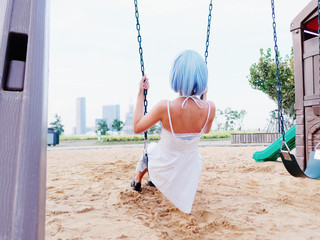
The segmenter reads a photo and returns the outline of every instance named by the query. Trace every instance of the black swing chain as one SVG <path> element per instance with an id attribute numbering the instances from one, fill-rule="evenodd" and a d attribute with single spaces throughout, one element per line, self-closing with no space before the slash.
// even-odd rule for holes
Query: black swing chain
<path id="1" fill-rule="evenodd" d="M 210 29 L 211 21 L 212 17 L 211 12 L 212 14 L 212 9 L 213 5 L 212 4 L 212 0 L 210 0 L 209 9 L 208 21 L 207 30 L 206 44 L 205 57 L 205 62 L 207 65 L 208 51 L 209 45 Z"/>
<path id="2" fill-rule="evenodd" d="M 138 4 L 137 0 L 134 0 L 135 10 L 136 23 L 136 27 L 138 34 L 137 38 L 139 45 L 140 62 L 142 77 L 145 75 L 144 72 L 144 65 L 143 54 L 142 43 L 141 45 L 142 40 L 140 32 L 139 14 L 138 9 Z M 147 97 L 147 90 L 144 90 L 144 116 L 147 112 L 147 108 L 148 104 Z M 148 131 L 145 131 L 144 133 L 144 137 L 145 143 L 147 140 L 147 135 Z"/>
<path id="3" fill-rule="evenodd" d="M 276 67 L 277 83 L 276 88 L 278 99 L 278 118 L 280 118 L 280 128 L 283 140 L 284 143 L 286 141 L 285 137 L 284 122 L 282 111 L 282 101 L 281 86 L 280 77 L 279 62 L 279 58 L 277 40 L 276 26 L 275 17 L 275 9 L 274 0 L 271 0 L 272 12 L 273 24 L 274 44 L 275 44 L 274 47 L 275 55 Z"/>

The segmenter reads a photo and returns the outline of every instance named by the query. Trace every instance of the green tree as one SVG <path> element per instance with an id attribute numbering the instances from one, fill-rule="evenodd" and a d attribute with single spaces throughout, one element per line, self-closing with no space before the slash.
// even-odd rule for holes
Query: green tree
<path id="1" fill-rule="evenodd" d="M 266 131 L 269 132 L 279 132 L 280 130 L 280 124 L 278 120 L 278 112 L 277 110 L 273 110 L 269 112 L 269 117 L 267 120 L 268 124 L 266 128 Z M 285 114 L 284 115 L 284 130 L 286 131 L 290 129 L 295 123 L 294 119 Z"/>
<path id="2" fill-rule="evenodd" d="M 51 127 L 56 129 L 58 134 L 61 135 L 64 131 L 64 125 L 63 125 L 61 120 L 61 116 L 60 116 L 57 114 L 54 115 L 55 119 L 54 121 L 50 123 Z"/>
<path id="3" fill-rule="evenodd" d="M 106 121 L 104 120 L 102 120 L 98 122 L 98 124 L 96 132 L 100 131 L 101 133 L 101 135 L 106 135 L 109 130 L 109 128 Z"/>
<path id="4" fill-rule="evenodd" d="M 161 127 L 159 121 L 158 123 L 152 126 L 148 131 L 150 134 L 159 134 L 161 131 Z"/>
<path id="5" fill-rule="evenodd" d="M 225 119 L 224 118 L 224 113 L 221 109 L 217 109 L 216 112 L 214 122 L 215 128 L 218 132 L 219 131 L 223 130 L 224 126 Z"/>
<path id="6" fill-rule="evenodd" d="M 227 107 L 224 111 L 225 122 L 225 126 L 224 128 L 226 131 L 231 130 L 236 130 L 234 129 L 241 130 L 243 122 L 243 119 L 247 112 L 244 110 L 239 111 L 235 110 L 233 110 L 229 107 Z"/>
<path id="7" fill-rule="evenodd" d="M 251 65 L 250 70 L 250 75 L 247 77 L 251 87 L 255 89 L 259 90 L 266 94 L 278 105 L 278 98 L 276 88 L 277 80 L 276 67 L 275 60 L 271 56 L 271 50 L 269 47 L 265 53 L 263 49 L 260 49 L 260 57 L 258 62 Z M 280 57 L 280 52 L 279 55 L 279 62 L 280 78 L 282 98 L 283 109 L 284 113 L 291 117 L 291 118 L 295 118 L 294 104 L 295 102 L 294 79 L 293 51 L 293 50 L 292 48 L 290 56 L 286 56 L 284 59 Z"/>
<path id="8" fill-rule="evenodd" d="M 112 124 L 112 128 L 115 129 L 119 134 L 120 132 L 123 128 L 125 124 L 121 121 L 117 119 L 114 119 L 113 123 Z"/>
<path id="9" fill-rule="evenodd" d="M 147 131 L 151 134 L 154 134 L 157 128 L 156 125 L 154 125 Z"/>

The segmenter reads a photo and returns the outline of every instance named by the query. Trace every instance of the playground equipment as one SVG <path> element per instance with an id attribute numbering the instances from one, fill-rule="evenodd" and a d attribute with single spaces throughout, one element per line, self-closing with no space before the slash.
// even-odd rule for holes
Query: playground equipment
<path id="1" fill-rule="evenodd" d="M 276 161 L 279 157 L 279 153 L 282 146 L 282 136 L 275 141 L 271 144 L 265 149 L 261 151 L 258 151 L 253 154 L 253 160 L 254 158 L 257 162 L 272 161 Z M 296 146 L 295 142 L 296 130 L 296 125 L 293 126 L 293 127 L 288 130 L 285 134 L 285 138 L 287 142 L 287 144 L 290 150 L 293 150 Z"/>
<path id="2" fill-rule="evenodd" d="M 305 169 L 310 152 L 315 148 L 319 141 L 320 134 L 319 101 L 319 57 L 318 22 L 318 0 L 312 0 L 296 17 L 291 24 L 291 30 L 293 38 L 294 61 L 295 77 L 295 108 L 297 117 L 296 120 L 296 143 L 297 147 L 296 152 L 296 158 L 299 165 L 302 169 Z"/>
<path id="3" fill-rule="evenodd" d="M 0 0 L 0 137 L 0 236 L 0 240 L 15 239 L 45 239 L 45 204 L 47 125 L 47 57 L 48 5 L 46 0 Z"/>
<path id="4" fill-rule="evenodd" d="M 285 135 L 282 128 L 283 135 L 282 144 L 279 150 L 279 139 L 271 145 L 265 151 L 257 152 L 252 157 L 258 161 L 275 160 L 280 156 L 284 165 L 290 174 L 296 177 L 320 178 L 320 151 L 318 147 L 320 143 L 320 122 L 319 113 L 320 109 L 319 102 L 320 98 L 319 93 L 319 77 L 320 67 L 319 63 L 320 43 L 319 29 L 320 2 L 317 0 L 312 0 L 298 15 L 291 23 L 291 30 L 293 37 L 294 63 L 295 73 L 295 108 L 297 116 L 296 120 L 295 133 L 296 157 L 289 152 L 294 148 L 292 135 L 290 131 Z M 279 107 L 281 104 L 281 93 L 277 84 L 277 89 L 280 93 Z"/>
<path id="5" fill-rule="evenodd" d="M 319 26 L 320 18 L 320 2 L 317 0 L 312 0 L 298 15 L 293 21 L 291 25 L 291 31 L 293 35 L 293 41 L 295 69 L 295 108 L 297 116 L 296 139 L 297 150 L 296 151 L 296 156 L 292 155 L 289 150 L 281 152 L 280 156 L 286 168 L 290 174 L 296 177 L 307 177 L 316 179 L 320 177 L 320 152 L 318 148 L 320 132 L 319 103 L 320 98 L 319 93 L 319 76 L 320 70 L 319 66 L 320 40 L 320 30 Z"/>

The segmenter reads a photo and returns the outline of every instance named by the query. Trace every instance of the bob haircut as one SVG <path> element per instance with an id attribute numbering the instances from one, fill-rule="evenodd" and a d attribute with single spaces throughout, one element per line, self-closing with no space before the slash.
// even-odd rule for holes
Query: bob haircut
<path id="1" fill-rule="evenodd" d="M 171 87 L 175 92 L 179 93 L 183 96 L 201 95 L 205 90 L 207 86 L 208 77 L 208 73 L 207 66 L 203 58 L 196 52 L 192 50 L 185 50 L 179 54 L 175 59 L 173 65 L 171 69 L 170 78 Z"/>

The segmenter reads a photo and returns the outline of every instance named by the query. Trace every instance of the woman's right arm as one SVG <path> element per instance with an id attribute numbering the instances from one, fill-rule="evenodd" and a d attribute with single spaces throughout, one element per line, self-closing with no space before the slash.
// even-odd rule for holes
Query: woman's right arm
<path id="1" fill-rule="evenodd" d="M 133 129 L 134 133 L 138 134 L 143 132 L 147 130 L 157 123 L 157 122 L 162 120 L 163 115 L 166 110 L 166 103 L 165 101 L 161 101 L 154 107 L 145 115 L 144 114 L 144 89 L 148 90 L 149 88 L 149 84 L 148 80 L 146 76 L 144 76 L 140 81 L 138 94 L 135 108 L 133 118 Z"/>

